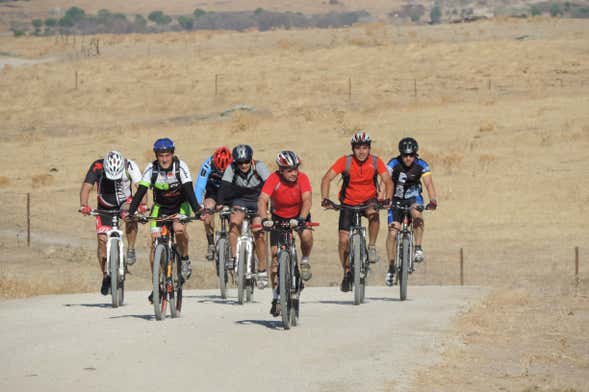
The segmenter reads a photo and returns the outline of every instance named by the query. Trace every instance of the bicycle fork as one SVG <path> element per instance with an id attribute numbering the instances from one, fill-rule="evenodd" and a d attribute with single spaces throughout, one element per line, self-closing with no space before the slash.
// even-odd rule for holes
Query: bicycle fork
<path id="1" fill-rule="evenodd" d="M 124 259 L 125 255 L 123 253 L 123 240 L 119 237 L 111 237 L 109 232 L 109 237 L 106 245 L 106 249 L 107 261 L 105 267 L 106 272 L 110 277 L 110 262 L 111 264 L 110 255 L 110 251 L 114 241 L 118 244 L 114 245 L 119 247 L 119 268 L 118 273 L 119 277 L 124 277 L 125 269 L 124 271 L 125 266 Z"/>

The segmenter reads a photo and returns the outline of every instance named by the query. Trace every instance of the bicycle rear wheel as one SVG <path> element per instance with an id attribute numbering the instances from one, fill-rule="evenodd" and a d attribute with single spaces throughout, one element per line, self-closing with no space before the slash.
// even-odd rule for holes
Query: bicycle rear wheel
<path id="1" fill-rule="evenodd" d="M 166 316 L 165 312 L 167 302 L 165 290 L 165 277 L 167 261 L 167 249 L 163 244 L 158 244 L 155 249 L 153 267 L 152 285 L 153 291 L 153 303 L 155 316 L 157 320 L 163 320 Z"/>
<path id="2" fill-rule="evenodd" d="M 279 279 L 279 298 L 281 313 L 284 329 L 290 329 L 292 318 L 291 311 L 295 313 L 291 306 L 291 288 L 290 255 L 286 251 L 281 251 L 278 257 Z"/>
<path id="3" fill-rule="evenodd" d="M 217 264 L 219 281 L 219 285 L 221 298 L 226 299 L 227 297 L 226 293 L 227 289 L 228 276 L 226 268 L 226 263 L 228 259 L 230 254 L 230 250 L 229 241 L 223 237 L 218 240 L 217 245 Z"/>
<path id="4" fill-rule="evenodd" d="M 246 302 L 252 302 L 253 300 L 254 291 L 256 283 L 255 276 L 257 262 L 257 258 L 255 255 L 255 249 L 251 257 L 255 258 L 252 261 L 251 266 L 251 270 L 249 271 L 251 275 L 251 279 L 250 279 L 246 281 Z"/>
<path id="5" fill-rule="evenodd" d="M 237 259 L 238 267 L 237 285 L 238 295 L 238 303 L 243 305 L 244 301 L 244 296 L 246 288 L 245 276 L 246 262 L 246 250 L 244 246 L 240 246 L 238 250 L 238 255 Z"/>
<path id="6" fill-rule="evenodd" d="M 364 289 L 365 281 L 362 276 L 362 247 L 363 245 L 362 240 L 359 234 L 353 234 L 350 240 L 350 243 L 353 267 L 353 275 L 354 305 L 358 305 L 363 302 L 364 294 Z"/>
<path id="7" fill-rule="evenodd" d="M 169 260 L 166 283 L 166 287 L 170 310 L 170 314 L 172 318 L 176 318 L 180 316 L 180 312 L 179 305 L 181 308 L 181 277 L 179 271 L 181 270 L 180 263 L 180 258 L 177 253 L 173 252 L 174 253 L 173 257 Z"/>
<path id="8" fill-rule="evenodd" d="M 119 254 L 118 241 L 114 239 L 111 244 L 109 255 L 109 270 L 108 272 L 110 276 L 111 288 L 112 307 L 116 309 L 119 305 L 118 280 Z"/>
<path id="9" fill-rule="evenodd" d="M 402 301 L 407 299 L 407 294 L 408 274 L 409 266 L 410 248 L 410 244 L 409 239 L 405 236 L 403 236 L 401 250 L 401 261 L 400 266 L 401 268 L 399 277 L 400 289 L 400 298 Z"/>

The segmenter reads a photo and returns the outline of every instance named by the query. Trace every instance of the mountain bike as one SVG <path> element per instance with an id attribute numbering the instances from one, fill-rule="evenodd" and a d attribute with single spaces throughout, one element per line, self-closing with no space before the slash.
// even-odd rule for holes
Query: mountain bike
<path id="1" fill-rule="evenodd" d="M 170 316 L 173 318 L 180 317 L 182 302 L 182 297 L 184 280 L 181 275 L 181 256 L 178 250 L 174 234 L 173 223 L 177 221 L 184 223 L 199 219 L 198 217 L 190 217 L 180 214 L 173 214 L 173 215 L 157 217 L 138 217 L 139 222 L 144 223 L 151 221 L 163 222 L 161 229 L 161 236 L 155 239 L 152 280 L 153 288 L 153 303 L 155 316 L 157 320 L 161 320 L 165 319 L 168 305 L 170 310 Z"/>
<path id="2" fill-rule="evenodd" d="M 256 284 L 257 268 L 258 261 L 255 252 L 255 243 L 250 228 L 251 219 L 256 215 L 255 211 L 243 207 L 236 206 L 232 207 L 232 211 L 241 211 L 246 215 L 242 222 L 241 233 L 237 241 L 236 251 L 237 286 L 238 292 L 238 303 L 251 302 L 253 299 L 254 288 Z"/>
<path id="3" fill-rule="evenodd" d="M 111 287 L 112 307 L 116 308 L 123 305 L 124 301 L 124 286 L 127 269 L 124 254 L 124 249 L 123 232 L 119 227 L 120 216 L 121 210 L 117 209 L 113 210 L 91 209 L 90 216 L 106 215 L 111 216 L 111 229 L 105 233 L 107 237 L 106 250 L 106 261 L 105 268 L 106 274 L 110 277 Z"/>
<path id="4" fill-rule="evenodd" d="M 368 256 L 366 234 L 366 227 L 362 226 L 361 220 L 362 216 L 366 209 L 373 208 L 377 211 L 383 207 L 377 203 L 365 204 L 357 206 L 350 206 L 343 204 L 339 204 L 332 203 L 332 207 L 336 210 L 347 209 L 353 212 L 353 222 L 349 232 L 349 248 L 348 246 L 349 256 L 350 270 L 352 274 L 352 283 L 354 294 L 354 305 L 358 305 L 364 302 L 365 296 L 365 289 L 368 273 L 370 269 L 368 260 Z"/>
<path id="5" fill-rule="evenodd" d="M 290 329 L 291 326 L 297 326 L 300 313 L 300 293 L 303 287 L 299 266 L 298 258 L 293 230 L 298 227 L 298 221 L 295 219 L 290 220 L 282 219 L 264 222 L 263 228 L 267 231 L 274 231 L 278 233 L 278 250 L 277 254 L 278 266 L 278 290 L 279 294 L 280 308 L 284 329 Z M 319 223 L 311 222 L 307 222 L 306 227 L 318 226 Z"/>
<path id="6" fill-rule="evenodd" d="M 415 209 L 420 212 L 424 210 L 424 206 L 411 206 L 415 203 L 410 200 L 395 200 L 391 207 L 396 210 L 402 217 L 401 229 L 397 232 L 396 239 L 396 252 L 394 268 L 395 268 L 395 279 L 400 288 L 400 300 L 406 300 L 407 296 L 408 275 L 414 271 L 414 241 L 412 221 L 411 210 Z"/>
<path id="7" fill-rule="evenodd" d="M 218 211 L 221 225 L 220 230 L 215 233 L 215 262 L 216 272 L 219 279 L 219 285 L 221 296 L 221 298 L 226 299 L 227 295 L 228 272 L 226 267 L 227 261 L 231 256 L 231 250 L 228 231 L 229 222 L 231 213 L 231 209 L 225 206 L 222 210 Z M 210 211 L 210 213 L 214 213 L 216 211 Z"/>

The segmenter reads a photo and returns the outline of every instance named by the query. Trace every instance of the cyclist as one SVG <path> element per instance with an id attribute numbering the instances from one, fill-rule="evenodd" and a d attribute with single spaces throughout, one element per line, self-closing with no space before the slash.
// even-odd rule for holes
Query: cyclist
<path id="1" fill-rule="evenodd" d="M 240 144 L 232 149 L 232 164 L 225 170 L 217 200 L 218 208 L 226 204 L 232 207 L 241 207 L 257 211 L 257 202 L 262 188 L 270 173 L 264 162 L 253 160 L 253 149 L 248 145 Z M 235 266 L 237 239 L 241 231 L 241 225 L 246 215 L 242 210 L 233 209 L 230 218 L 230 230 L 229 234 L 232 256 L 227 263 L 227 268 L 232 270 Z M 259 288 L 267 287 L 268 277 L 266 270 L 264 235 L 261 229 L 253 230 L 257 256 L 259 261 L 258 272 L 258 278 Z M 254 217 L 253 224 L 261 224 L 261 217 Z"/>
<path id="2" fill-rule="evenodd" d="M 390 175 L 383 161 L 376 156 L 371 154 L 371 138 L 366 132 L 360 131 L 353 135 L 351 139 L 352 154 L 343 156 L 336 161 L 324 175 L 321 183 L 322 207 L 329 209 L 333 208 L 333 203 L 329 198 L 330 183 L 338 174 L 342 175 L 343 183 L 339 195 L 339 200 L 343 205 L 354 206 L 366 204 L 378 197 L 378 176 L 382 181 L 385 187 L 383 205 L 388 206 L 392 193 L 392 183 Z M 345 292 L 351 290 L 351 273 L 348 261 L 349 249 L 349 233 L 353 220 L 353 212 L 342 207 L 339 217 L 339 240 L 338 244 L 340 261 L 344 271 L 344 275 L 341 285 L 341 290 Z M 368 229 L 369 236 L 368 245 L 368 256 L 369 262 L 374 263 L 378 261 L 375 245 L 379 228 L 379 218 L 378 211 L 372 207 L 368 207 L 364 213 L 369 222 Z"/>
<path id="3" fill-rule="evenodd" d="M 284 220 L 288 221 L 295 219 L 299 222 L 298 232 L 301 242 L 302 259 L 300 266 L 303 280 L 308 281 L 312 276 L 309 258 L 313 243 L 312 231 L 306 227 L 306 222 L 310 222 L 310 211 L 312 203 L 312 189 L 309 179 L 305 173 L 299 171 L 300 159 L 293 151 L 282 151 L 277 155 L 276 162 L 279 169 L 268 177 L 262 189 L 258 202 L 258 212 L 261 218 L 266 218 L 268 213 L 268 201 L 272 201 L 272 220 Z M 271 231 L 270 239 L 272 250 L 271 279 L 273 291 L 273 297 L 270 313 L 275 317 L 279 315 L 278 305 L 278 284 L 277 280 L 278 264 L 277 256 L 278 234 Z"/>
<path id="4" fill-rule="evenodd" d="M 138 189 L 131 203 L 129 210 L 129 215 L 134 216 L 141 199 L 146 193 L 149 188 L 153 189 L 154 204 L 152 208 L 151 217 L 178 214 L 188 215 L 193 211 L 196 216 L 200 208 L 195 196 L 188 166 L 174 154 L 175 146 L 172 140 L 168 138 L 160 138 L 155 141 L 153 148 L 156 158 L 153 162 L 148 164 L 144 172 Z M 176 236 L 176 240 L 181 258 L 181 276 L 185 280 L 190 278 L 192 271 L 191 264 L 188 253 L 188 236 L 184 223 L 175 221 L 172 226 Z M 161 236 L 161 228 L 162 222 L 151 221 L 151 233 L 153 241 Z M 151 242 L 150 264 L 153 271 L 154 241 Z M 152 301 L 153 293 L 147 298 Z"/>
<path id="5" fill-rule="evenodd" d="M 87 216 L 93 210 L 88 204 L 89 195 L 95 183 L 97 187 L 97 207 L 102 210 L 128 210 L 132 194 L 132 184 L 138 184 L 141 178 L 140 169 L 134 161 L 125 158 L 120 152 L 114 150 L 107 153 L 104 159 L 98 159 L 92 163 L 83 182 L 80 192 L 80 212 Z M 101 271 L 103 275 L 100 292 L 106 296 L 110 287 L 110 279 L 105 270 L 106 262 L 106 253 L 107 231 L 111 230 L 111 214 L 98 214 L 96 218 L 97 248 L 97 254 Z M 137 222 L 126 222 L 125 229 L 128 245 L 126 260 L 128 265 L 132 265 L 136 259 L 134 248 L 137 234 Z M 146 209 L 143 203 L 140 208 Z"/>
<path id="6" fill-rule="evenodd" d="M 227 147 L 223 146 L 216 149 L 214 153 L 205 161 L 201 167 L 199 176 L 195 183 L 194 190 L 196 197 L 198 203 L 208 210 L 213 210 L 216 206 L 216 200 L 218 191 L 221 185 L 221 180 L 226 169 L 230 164 L 232 160 L 231 152 Z M 214 260 L 215 247 L 214 240 L 214 222 L 212 215 L 208 215 L 204 221 L 204 226 L 208 244 L 207 257 L 208 260 Z"/>
<path id="7" fill-rule="evenodd" d="M 421 179 L 425 185 L 430 200 L 425 209 L 433 210 L 437 208 L 436 192 L 432 180 L 430 167 L 425 161 L 419 158 L 418 151 L 418 142 L 413 138 L 407 137 L 400 140 L 398 147 L 399 155 L 389 161 L 387 165 L 391 174 L 394 185 L 393 201 L 407 200 L 414 206 L 423 206 Z M 394 282 L 394 265 L 396 250 L 396 236 L 400 228 L 400 214 L 395 210 L 394 203 L 388 212 L 389 233 L 387 239 L 387 253 L 389 261 L 389 268 L 384 282 L 388 286 L 392 286 Z M 424 231 L 424 224 L 422 213 L 415 209 L 411 209 L 415 240 L 415 249 L 414 262 L 423 262 L 425 256 L 421 245 Z"/>

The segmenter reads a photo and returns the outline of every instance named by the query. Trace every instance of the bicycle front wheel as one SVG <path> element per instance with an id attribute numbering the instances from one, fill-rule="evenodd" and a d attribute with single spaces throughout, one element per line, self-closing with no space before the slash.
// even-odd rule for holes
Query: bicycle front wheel
<path id="1" fill-rule="evenodd" d="M 181 297 L 182 293 L 181 289 L 182 285 L 180 271 L 181 269 L 179 256 L 175 251 L 174 254 L 168 264 L 166 284 L 166 288 L 170 310 L 170 314 L 172 318 L 176 318 L 180 316 L 180 310 L 182 298 Z"/>
<path id="2" fill-rule="evenodd" d="M 402 301 L 406 300 L 407 296 L 408 272 L 409 268 L 410 248 L 410 242 L 408 237 L 403 236 L 401 250 L 401 260 L 400 267 L 401 267 L 399 279 L 400 287 L 400 298 Z"/>
<path id="3" fill-rule="evenodd" d="M 350 241 L 352 261 L 353 267 L 353 275 L 354 305 L 358 305 L 362 303 L 364 299 L 364 289 L 365 281 L 362 275 L 362 266 L 363 262 L 362 257 L 362 251 L 363 243 L 362 239 L 359 234 L 356 234 L 351 237 Z"/>
<path id="4" fill-rule="evenodd" d="M 114 239 L 111 244 L 109 255 L 109 270 L 111 286 L 111 290 L 112 304 L 113 308 L 117 308 L 119 305 L 119 278 L 118 273 L 120 260 L 119 247 L 118 241 Z"/>
<path id="5" fill-rule="evenodd" d="M 227 292 L 227 285 L 228 277 L 226 267 L 226 263 L 229 257 L 230 253 L 230 246 L 229 241 L 225 238 L 220 238 L 217 243 L 217 265 L 218 269 L 219 285 L 221 298 L 226 299 L 227 297 L 226 290 Z"/>
<path id="6" fill-rule="evenodd" d="M 238 295 L 238 304 L 244 304 L 244 298 L 246 286 L 245 278 L 246 262 L 246 250 L 244 246 L 240 246 L 238 250 L 238 255 L 237 259 L 238 267 L 237 285 Z"/>
<path id="7" fill-rule="evenodd" d="M 295 316 L 290 314 L 295 311 L 291 306 L 291 286 L 292 282 L 290 264 L 291 262 L 289 252 L 281 251 L 278 257 L 279 279 L 279 294 L 281 313 L 284 329 L 290 329 L 292 318 Z"/>
<path id="8" fill-rule="evenodd" d="M 167 248 L 162 244 L 158 244 L 155 249 L 153 265 L 153 274 L 152 279 L 153 287 L 153 303 L 155 316 L 157 320 L 162 320 L 166 317 L 165 313 L 166 309 L 167 301 L 165 289 L 165 281 L 167 261 Z"/>

